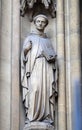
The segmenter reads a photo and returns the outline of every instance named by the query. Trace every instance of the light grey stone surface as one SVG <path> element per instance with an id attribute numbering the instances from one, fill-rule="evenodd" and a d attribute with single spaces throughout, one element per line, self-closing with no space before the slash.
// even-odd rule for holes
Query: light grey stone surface
<path id="1" fill-rule="evenodd" d="M 29 123 L 27 126 L 26 124 L 23 130 L 54 130 L 55 129 L 54 126 L 51 125 L 46 123 L 38 122 L 33 122 Z"/>
<path id="2" fill-rule="evenodd" d="M 71 98 L 72 100 L 72 96 L 71 91 L 72 93 L 71 88 L 71 66 L 70 57 L 71 59 L 70 52 L 70 21 L 69 23 L 70 19 L 70 1 L 69 0 L 65 0 L 64 6 L 65 10 L 65 52 L 66 56 L 65 54 L 66 60 L 65 59 L 66 63 L 66 106 L 67 120 L 67 130 L 70 130 L 68 129 L 72 130 L 72 118 L 71 114 L 72 114 L 71 106 L 72 104 L 71 105 L 72 101 Z"/>
<path id="3" fill-rule="evenodd" d="M 59 81 L 59 95 L 58 104 L 59 104 L 57 109 L 58 113 L 58 118 L 56 118 L 56 125 L 57 125 L 58 122 L 58 127 L 56 126 L 56 130 L 72 130 L 73 125 L 72 124 L 71 119 L 72 121 L 73 103 L 73 99 L 72 101 L 73 95 L 74 83 L 75 79 L 80 79 L 81 70 L 80 67 L 80 61 L 81 63 L 80 56 L 80 48 L 79 21 L 79 1 L 77 0 L 70 0 L 70 4 L 68 0 L 57 0 L 57 21 L 54 19 L 49 18 L 50 23 L 46 31 L 47 32 L 49 37 L 52 41 L 55 49 L 56 46 L 58 56 L 59 58 L 59 76 L 60 74 Z M 19 9 L 18 0 L 0 0 L 0 130 L 23 130 L 24 124 L 24 113 L 22 103 L 20 103 L 20 127 L 19 129 L 19 89 L 17 83 L 18 85 L 18 69 L 20 69 L 16 66 L 16 62 L 18 65 L 18 58 L 15 59 L 15 57 L 18 56 L 17 51 L 18 46 L 17 42 L 19 42 L 18 29 L 18 15 L 19 15 L 16 11 L 20 10 Z M 23 42 L 23 41 L 27 35 L 33 28 L 33 23 L 28 22 L 28 19 L 26 15 L 25 17 L 21 19 L 21 47 Z M 15 68 L 15 71 L 13 77 L 14 78 L 13 83 L 13 87 L 12 89 L 11 81 L 12 77 L 11 76 L 11 69 L 12 71 L 11 62 L 11 58 L 12 56 L 12 60 L 13 72 Z M 11 55 L 11 51 L 12 49 L 11 45 L 13 45 L 13 55 Z M 16 31 L 12 32 L 12 29 L 15 29 Z M 65 28 L 66 29 L 65 36 L 64 34 Z M 20 102 L 21 102 L 22 99 L 20 97 Z M 66 99 L 66 105 L 65 102 L 65 97 Z M 67 11 L 68 7 L 69 9 L 67 13 Z M 57 28 L 54 27 L 57 25 Z M 14 4 L 14 9 L 13 7 Z M 64 12 L 63 10 L 64 7 Z M 65 96 L 66 93 L 66 98 Z M 66 127 L 67 124 L 67 129 Z M 13 32 L 13 36 L 12 35 Z M 16 55 L 15 54 L 16 51 Z"/>
<path id="4" fill-rule="evenodd" d="M 20 56 L 20 9 L 19 11 L 20 5 L 19 0 L 12 0 L 12 4 L 11 2 L 12 8 L 12 17 L 11 15 L 12 21 L 11 25 L 12 29 L 11 44 L 11 55 L 10 53 L 11 57 L 11 114 L 10 112 L 11 116 L 11 130 L 19 130 L 19 108 L 20 110 L 19 105 L 19 98 L 20 92 L 19 94 L 20 90 L 20 76 L 19 72 L 20 68 L 20 64 L 18 63 L 20 63 L 19 58 L 20 60 L 19 56 L 20 58 L 19 54 Z"/>
<path id="5" fill-rule="evenodd" d="M 19 83 L 19 63 L 19 39 L 20 41 L 19 34 L 20 34 L 19 29 L 19 0 L 17 3 L 17 0 L 10 0 L 4 1 L 6 0 L 1 0 L 0 13 L 1 14 L 0 21 L 0 41 L 0 130 L 12 130 L 10 129 L 15 130 L 13 129 L 18 130 L 19 128 Z"/>
<path id="6" fill-rule="evenodd" d="M 4 1 L 0 1 L 1 2 L 0 11 L 1 15 L 0 20 L 1 25 L 0 26 L 1 27 L 0 30 L 0 130 L 6 130 L 4 129 L 9 130 L 10 128 L 10 124 L 11 126 L 10 121 L 10 105 L 11 91 L 10 93 L 11 89 L 11 63 L 10 65 L 11 59 L 11 0 L 6 1 L 2 0 Z M 8 5 L 9 2 L 9 7 Z M 5 121 L 5 126 L 4 124 Z"/>
<path id="7" fill-rule="evenodd" d="M 56 24 L 57 28 L 57 52 L 58 58 L 59 74 L 59 89 L 58 104 L 58 128 L 56 129 L 62 130 L 66 130 L 66 103 L 65 86 L 66 88 L 65 81 L 66 80 L 65 73 L 65 47 L 64 49 L 65 44 L 64 37 L 65 39 L 64 30 L 64 0 L 57 0 L 57 26 Z"/>

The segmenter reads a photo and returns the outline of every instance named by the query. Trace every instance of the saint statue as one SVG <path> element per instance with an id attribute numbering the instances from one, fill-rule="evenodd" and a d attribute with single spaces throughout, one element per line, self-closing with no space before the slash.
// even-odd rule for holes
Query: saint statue
<path id="1" fill-rule="evenodd" d="M 48 19 L 45 15 L 41 14 L 40 14 L 33 18 L 34 23 L 36 30 L 31 33 L 26 38 L 24 42 L 21 57 L 21 84 L 23 88 L 23 102 L 25 107 L 26 119 L 26 123 L 33 122 L 35 121 L 48 123 L 53 124 L 54 122 L 55 103 L 55 99 L 57 95 L 57 56 L 52 45 L 50 40 L 44 32 L 45 27 L 48 25 Z"/>

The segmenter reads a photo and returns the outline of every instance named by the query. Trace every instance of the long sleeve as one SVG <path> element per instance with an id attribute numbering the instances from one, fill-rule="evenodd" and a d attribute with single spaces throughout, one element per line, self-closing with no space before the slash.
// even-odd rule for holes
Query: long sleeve
<path id="1" fill-rule="evenodd" d="M 28 61 L 28 53 L 25 55 L 24 53 L 25 49 L 28 49 L 29 52 L 30 48 L 29 50 L 30 42 L 29 37 L 27 37 L 24 42 L 23 47 L 23 49 L 21 55 L 21 80 L 22 86 L 27 86 L 27 82 L 26 79 L 27 81 L 26 76 L 26 64 Z"/>
<path id="2" fill-rule="evenodd" d="M 24 42 L 23 49 L 23 50 L 25 57 L 30 49 L 31 49 L 32 45 L 32 41 L 31 40 L 30 41 L 28 37 Z"/>

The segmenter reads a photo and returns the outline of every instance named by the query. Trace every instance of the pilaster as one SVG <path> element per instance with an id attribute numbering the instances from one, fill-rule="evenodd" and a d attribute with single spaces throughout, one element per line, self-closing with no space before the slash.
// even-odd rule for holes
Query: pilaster
<path id="1" fill-rule="evenodd" d="M 65 50 L 64 45 L 65 47 L 64 32 L 64 0 L 57 0 L 57 51 L 58 59 L 59 75 L 59 85 L 58 100 L 58 130 L 66 130 L 66 106 L 65 102 L 66 104 L 65 97 L 66 93 L 65 92 L 66 87 L 65 84 Z"/>
<path id="2" fill-rule="evenodd" d="M 14 0 L 1 0 L 0 9 L 1 13 L 0 11 L 1 16 L 0 23 L 1 30 L 0 31 L 0 102 L 0 130 L 18 130 L 19 128 L 19 51 L 20 47 L 19 43 L 20 39 L 19 24 L 19 16 L 20 8 L 19 10 L 20 1 Z"/>

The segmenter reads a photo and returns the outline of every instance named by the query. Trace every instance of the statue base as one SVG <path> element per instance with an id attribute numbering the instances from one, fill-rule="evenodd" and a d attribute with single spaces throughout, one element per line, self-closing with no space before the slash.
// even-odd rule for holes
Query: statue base
<path id="1" fill-rule="evenodd" d="M 24 129 L 22 130 L 54 130 L 55 129 L 54 126 L 51 125 L 47 123 L 41 122 L 32 122 L 30 123 L 25 125 Z"/>

